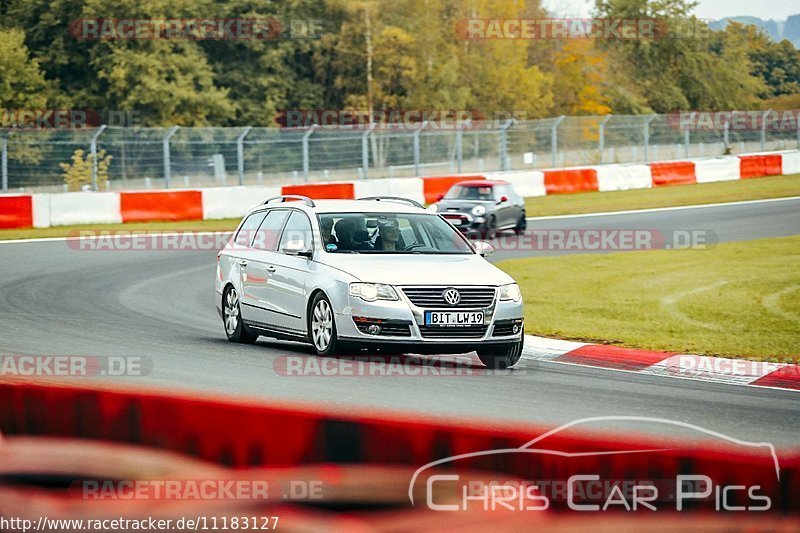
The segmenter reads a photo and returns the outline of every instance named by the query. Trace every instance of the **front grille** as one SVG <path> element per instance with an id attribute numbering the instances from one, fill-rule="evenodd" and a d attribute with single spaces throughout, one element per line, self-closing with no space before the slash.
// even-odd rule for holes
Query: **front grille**
<path id="1" fill-rule="evenodd" d="M 472 339 L 481 338 L 486 334 L 488 326 L 484 325 L 471 325 L 473 326 L 451 327 L 442 327 L 420 326 L 421 337 L 430 338 Z"/>
<path id="2" fill-rule="evenodd" d="M 368 330 L 369 326 L 374 324 L 380 326 L 380 332 L 376 335 L 372 335 L 378 337 L 382 336 L 405 337 L 411 337 L 410 322 L 398 320 L 388 320 L 370 319 L 359 317 L 354 317 L 354 321 L 359 331 L 366 334 L 370 334 Z"/>
<path id="3" fill-rule="evenodd" d="M 461 296 L 460 302 L 456 305 L 451 305 L 445 302 L 443 296 L 443 292 L 450 287 L 444 286 L 432 286 L 428 287 L 405 287 L 401 289 L 404 293 L 415 306 L 425 308 L 442 308 L 446 309 L 451 308 L 482 308 L 491 307 L 494 301 L 495 293 L 495 288 L 491 287 L 455 287 L 459 292 Z"/>
<path id="4" fill-rule="evenodd" d="M 445 213 L 441 216 L 450 221 L 457 226 L 465 225 L 469 223 L 469 220 L 467 216 L 462 214 Z"/>

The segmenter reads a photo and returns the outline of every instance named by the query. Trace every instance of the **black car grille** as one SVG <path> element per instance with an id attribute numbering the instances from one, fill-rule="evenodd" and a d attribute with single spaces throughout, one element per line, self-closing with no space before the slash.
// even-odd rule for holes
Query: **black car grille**
<path id="1" fill-rule="evenodd" d="M 427 338 L 472 339 L 482 338 L 486 333 L 488 325 L 471 325 L 473 326 L 451 327 L 442 327 L 420 326 L 420 332 L 422 337 Z"/>
<path id="2" fill-rule="evenodd" d="M 411 337 L 411 323 L 399 320 L 390 320 L 368 319 L 355 316 L 354 321 L 358 330 L 363 333 L 379 337 L 383 336 L 404 337 Z M 376 325 L 380 327 L 380 332 L 376 335 L 370 334 L 368 329 L 372 325 Z"/>
<path id="3" fill-rule="evenodd" d="M 426 308 L 480 308 L 491 307 L 494 301 L 495 293 L 495 288 L 491 287 L 455 287 L 458 291 L 461 297 L 460 302 L 455 305 L 451 305 L 446 302 L 443 297 L 443 292 L 450 287 L 442 286 L 432 286 L 430 287 L 408 287 L 402 288 L 403 292 L 415 306 Z"/>
<path id="4" fill-rule="evenodd" d="M 522 324 L 522 320 L 504 320 L 496 322 L 494 328 L 492 335 L 494 337 L 510 336 L 515 334 L 514 329 L 514 325 L 521 326 Z M 516 333 L 519 333 L 519 329 L 518 329 Z"/>

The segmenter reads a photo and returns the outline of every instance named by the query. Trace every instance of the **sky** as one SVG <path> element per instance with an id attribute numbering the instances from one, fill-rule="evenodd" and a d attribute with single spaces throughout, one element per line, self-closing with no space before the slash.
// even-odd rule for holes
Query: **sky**
<path id="1" fill-rule="evenodd" d="M 694 13 L 701 19 L 718 19 L 728 16 L 735 16 L 750 15 L 766 19 L 785 20 L 789 15 L 800 14 L 800 2 L 796 0 L 699 0 L 699 4 Z M 556 15 L 568 17 L 584 17 L 589 15 L 594 4 L 594 0 L 543 0 L 543 5 Z"/>

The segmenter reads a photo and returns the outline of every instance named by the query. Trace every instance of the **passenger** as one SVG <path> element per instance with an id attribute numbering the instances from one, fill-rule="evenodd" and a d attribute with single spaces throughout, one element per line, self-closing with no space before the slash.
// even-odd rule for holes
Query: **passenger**
<path id="1" fill-rule="evenodd" d="M 386 251 L 397 251 L 402 250 L 402 246 L 400 242 L 400 231 L 398 221 L 395 219 L 390 219 L 379 226 L 379 236 L 375 243 L 381 248 L 379 249 Z"/>
<path id="2" fill-rule="evenodd" d="M 371 250 L 372 246 L 367 242 L 360 242 L 355 240 L 356 230 L 356 224 L 354 220 L 350 218 L 344 218 L 337 221 L 334 227 L 338 244 L 339 250 L 350 251 Z"/>

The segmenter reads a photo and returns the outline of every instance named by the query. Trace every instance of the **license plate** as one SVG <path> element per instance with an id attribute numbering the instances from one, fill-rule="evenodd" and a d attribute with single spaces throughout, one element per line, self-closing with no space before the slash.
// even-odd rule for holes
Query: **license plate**
<path id="1" fill-rule="evenodd" d="M 453 224 L 457 226 L 462 224 L 463 219 L 460 217 L 446 217 L 448 216 L 444 217 Z"/>
<path id="2" fill-rule="evenodd" d="M 484 313 L 480 311 L 455 312 L 425 311 L 425 326 L 459 326 L 480 325 L 484 325 Z"/>

